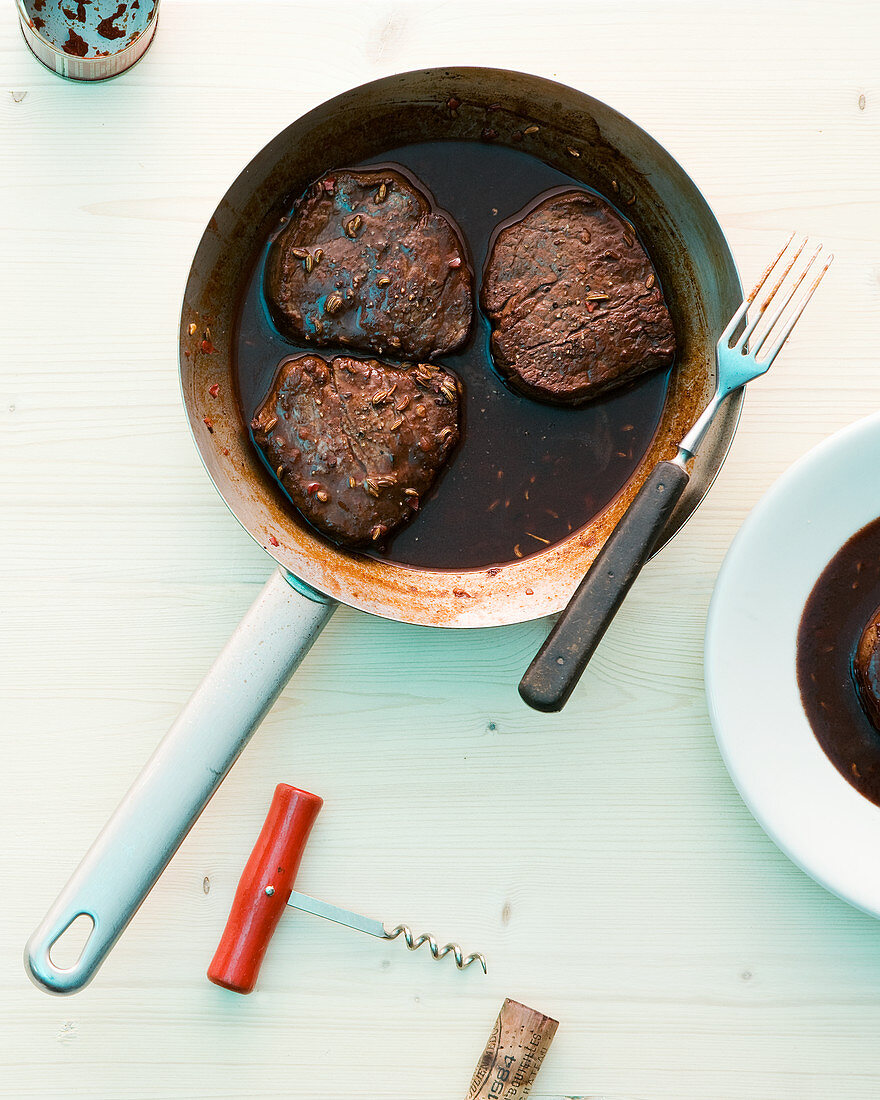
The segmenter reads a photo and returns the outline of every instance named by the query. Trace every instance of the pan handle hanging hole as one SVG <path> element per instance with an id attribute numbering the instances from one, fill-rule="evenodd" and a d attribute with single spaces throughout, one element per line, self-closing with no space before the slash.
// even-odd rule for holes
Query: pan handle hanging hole
<path id="1" fill-rule="evenodd" d="M 88 913 L 81 912 L 74 917 L 53 941 L 49 950 L 49 958 L 52 964 L 59 969 L 64 970 L 72 969 L 79 961 L 94 930 L 96 922 L 93 916 Z"/>

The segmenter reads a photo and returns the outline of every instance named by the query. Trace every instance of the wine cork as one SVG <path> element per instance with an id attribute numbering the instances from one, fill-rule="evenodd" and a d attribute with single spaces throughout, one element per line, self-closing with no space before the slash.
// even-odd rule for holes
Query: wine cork
<path id="1" fill-rule="evenodd" d="M 466 1100 L 524 1100 L 528 1095 L 558 1027 L 557 1021 L 508 997 L 504 1002 L 474 1074 Z"/>

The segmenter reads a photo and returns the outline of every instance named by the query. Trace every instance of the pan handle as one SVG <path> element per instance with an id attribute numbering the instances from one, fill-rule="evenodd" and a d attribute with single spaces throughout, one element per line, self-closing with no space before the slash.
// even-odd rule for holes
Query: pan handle
<path id="1" fill-rule="evenodd" d="M 214 664 L 103 829 L 25 948 L 25 967 L 33 982 L 48 992 L 62 994 L 76 993 L 89 983 L 335 609 L 336 604 L 284 572 L 275 571 Z M 61 968 L 51 960 L 52 946 L 81 914 L 94 924 L 77 961 L 71 967 Z"/>
<path id="2" fill-rule="evenodd" d="M 519 694 L 530 707 L 545 712 L 554 712 L 562 709 L 639 573 L 649 558 L 689 480 L 685 467 L 673 461 L 664 461 L 657 464 L 612 532 L 520 682 Z"/>

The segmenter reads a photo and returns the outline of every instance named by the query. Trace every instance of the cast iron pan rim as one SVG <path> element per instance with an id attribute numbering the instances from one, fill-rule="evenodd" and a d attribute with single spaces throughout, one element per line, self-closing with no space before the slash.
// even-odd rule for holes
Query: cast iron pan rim
<path id="1" fill-rule="evenodd" d="M 273 551 L 237 512 L 212 471 L 207 456 L 217 445 L 213 438 L 200 440 L 201 415 L 184 388 L 184 337 L 189 284 L 196 275 L 196 261 L 210 236 L 212 222 L 220 215 L 231 191 L 264 163 L 269 150 L 277 143 L 281 147 L 290 128 L 305 124 L 311 114 L 336 111 L 355 95 L 367 97 L 383 87 L 390 90 L 409 79 L 427 78 L 502 82 L 505 78 L 526 81 L 570 99 L 574 97 L 612 117 L 669 166 L 670 174 L 676 175 L 675 188 L 688 190 L 688 205 L 700 214 L 703 225 L 714 241 L 727 274 L 741 296 L 741 285 L 730 246 L 704 195 L 678 161 L 648 133 L 622 113 L 582 91 L 556 81 L 520 71 L 477 67 L 440 66 L 390 75 L 344 91 L 318 105 L 290 123 L 255 155 L 226 191 L 199 242 L 187 280 L 181 317 L 179 359 L 179 382 L 190 431 L 205 470 L 226 505 L 241 526 L 276 562 L 306 590 L 311 588 L 367 612 L 397 621 L 455 627 L 479 627 L 525 622 L 558 612 L 567 602 L 574 585 L 557 584 L 550 607 L 546 600 L 515 606 L 500 593 L 490 593 L 484 598 L 494 604 L 487 615 L 440 617 L 435 622 L 403 594 L 396 594 L 394 610 L 389 610 L 390 596 L 378 598 L 377 606 L 359 592 L 351 593 L 349 581 L 344 581 L 342 594 L 313 576 L 303 581 L 283 558 L 283 549 Z M 721 439 L 717 441 L 711 463 L 698 464 L 689 490 L 670 519 L 653 553 L 658 553 L 686 523 L 716 480 L 732 445 L 740 419 L 744 395 L 741 389 L 727 400 L 719 418 L 727 418 Z M 427 571 L 369 560 L 369 565 L 398 571 L 411 581 L 422 575 L 433 583 L 441 576 L 450 585 L 467 584 L 469 579 L 485 581 L 487 568 L 460 573 Z M 521 567 L 539 565 L 561 546 L 573 545 L 579 534 L 575 532 L 567 541 L 522 561 L 504 564 L 497 569 L 497 575 L 520 573 L 515 583 L 518 588 L 530 580 Z M 354 559 L 343 550 L 326 544 L 325 555 L 346 561 L 351 569 Z M 547 559 L 543 571 L 550 576 L 556 564 Z M 611 501 L 602 515 L 614 507 Z"/>

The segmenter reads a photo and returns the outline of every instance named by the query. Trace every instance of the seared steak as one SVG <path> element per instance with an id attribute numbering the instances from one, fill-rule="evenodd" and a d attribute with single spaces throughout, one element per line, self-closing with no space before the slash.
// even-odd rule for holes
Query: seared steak
<path id="1" fill-rule="evenodd" d="M 874 613 L 862 633 L 856 652 L 854 664 L 855 676 L 863 706 L 873 725 L 880 731 L 880 607 Z"/>
<path id="2" fill-rule="evenodd" d="M 456 375 L 432 365 L 394 367 L 377 361 L 338 357 L 329 362 L 317 356 L 308 355 L 283 361 L 270 392 L 253 421 L 254 438 L 296 506 L 312 524 L 338 542 L 352 546 L 382 541 L 389 533 L 412 518 L 459 439 L 459 387 Z"/>
<path id="3" fill-rule="evenodd" d="M 401 358 L 428 359 L 457 348 L 467 337 L 473 313 L 472 277 L 459 236 L 447 219 L 432 210 L 428 198 L 402 175 L 390 170 L 354 172 L 336 171 L 313 184 L 297 204 L 286 227 L 274 241 L 267 264 L 267 296 L 277 324 L 287 336 L 319 346 L 338 345 Z"/>
<path id="4" fill-rule="evenodd" d="M 672 322 L 651 262 L 630 225 L 607 203 L 591 193 L 569 189 L 545 199 L 498 233 L 486 268 L 480 302 L 492 325 L 491 348 L 494 364 L 518 388 L 537 399 L 566 404 L 579 404 L 650 371 L 671 366 L 676 348 Z"/>

